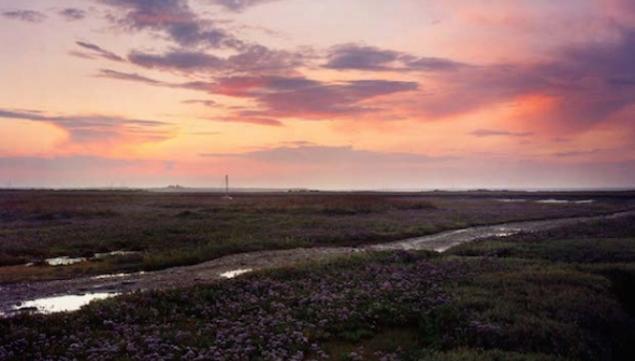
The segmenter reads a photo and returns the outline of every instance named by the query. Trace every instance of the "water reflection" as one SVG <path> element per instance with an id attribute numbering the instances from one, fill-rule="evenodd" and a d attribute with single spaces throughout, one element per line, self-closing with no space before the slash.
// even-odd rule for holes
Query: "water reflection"
<path id="1" fill-rule="evenodd" d="M 221 277 L 229 279 L 234 278 L 243 274 L 253 271 L 251 268 L 247 268 L 249 269 L 238 269 L 225 272 L 220 274 Z"/>
<path id="2" fill-rule="evenodd" d="M 91 277 L 91 279 L 99 280 L 104 279 L 108 279 L 121 278 L 129 276 L 137 276 L 145 274 L 144 270 L 139 272 L 131 273 L 125 273 L 109 274 L 99 275 Z"/>
<path id="3" fill-rule="evenodd" d="M 139 253 L 132 251 L 123 251 L 119 250 L 121 251 L 116 251 L 104 253 L 96 253 L 91 257 L 73 257 L 65 256 L 45 259 L 44 263 L 50 266 L 65 266 L 87 261 L 93 259 L 104 259 L 109 257 L 122 256 L 134 254 Z M 33 263 L 29 263 L 25 265 L 28 267 L 34 265 Z"/>
<path id="4" fill-rule="evenodd" d="M 68 295 L 36 299 L 24 302 L 18 306 L 13 307 L 13 311 L 30 311 L 47 314 L 51 313 L 73 311 L 79 310 L 82 306 L 86 305 L 93 301 L 106 299 L 117 295 L 120 293 L 88 293 L 90 294 L 76 295 Z"/>
<path id="5" fill-rule="evenodd" d="M 100 259 L 117 256 L 121 256 L 130 255 L 138 253 L 139 252 L 129 251 L 123 251 L 119 250 L 121 251 L 116 251 L 104 253 L 98 253 L 94 254 L 93 258 L 96 259 Z"/>
<path id="6" fill-rule="evenodd" d="M 591 204 L 596 201 L 592 199 L 582 200 L 577 200 L 555 199 L 539 199 L 531 201 L 535 203 L 546 204 Z M 531 200 L 523 198 L 504 198 L 500 199 L 496 199 L 496 201 L 506 203 L 519 203 L 530 202 Z"/>
<path id="7" fill-rule="evenodd" d="M 549 204 L 590 204 L 594 202 L 594 200 L 579 200 L 575 201 L 571 200 L 555 199 L 544 199 L 542 200 L 537 200 L 536 203 Z"/>
<path id="8" fill-rule="evenodd" d="M 45 260 L 45 263 L 50 266 L 62 266 L 71 265 L 77 263 L 83 262 L 87 260 L 85 257 L 76 257 L 74 258 L 66 256 L 62 256 L 64 257 L 60 257 L 50 258 Z"/>

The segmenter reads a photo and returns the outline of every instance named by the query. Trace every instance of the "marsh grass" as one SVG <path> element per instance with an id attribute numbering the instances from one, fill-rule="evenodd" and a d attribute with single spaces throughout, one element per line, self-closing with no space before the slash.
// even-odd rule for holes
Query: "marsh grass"
<path id="1" fill-rule="evenodd" d="M 230 254 L 253 251 L 318 246 L 352 246 L 390 241 L 475 225 L 527 219 L 538 219 L 608 212 L 630 207 L 630 197 L 619 200 L 605 196 L 594 203 L 582 205 L 559 205 L 502 203 L 495 200 L 501 195 L 418 193 L 381 194 L 377 193 L 237 194 L 232 201 L 223 200 L 218 194 L 156 193 L 134 191 L 0 191 L 0 282 L 19 279 L 16 268 L 10 272 L 1 266 L 12 266 L 59 256 L 89 256 L 95 253 L 125 250 L 142 252 L 142 258 L 124 264 L 112 262 L 82 269 L 116 273 L 126 270 L 151 270 L 202 262 Z M 57 268 L 47 273 L 47 278 L 64 278 L 73 273 Z M 30 270 L 24 270 L 26 280 L 34 275 Z"/>
<path id="2" fill-rule="evenodd" d="M 253 360 L 301 359 L 398 361 L 567 361 L 634 360 L 635 356 L 635 218 L 625 218 L 470 243 L 453 248 L 445 256 L 430 252 L 386 252 L 347 256 L 334 260 L 308 263 L 291 268 L 258 272 L 222 283 L 192 288 L 138 293 L 95 303 L 75 313 L 45 316 L 27 315 L 0 321 L 0 359 L 143 359 L 192 360 L 196 359 Z M 140 237 L 124 243 L 144 250 L 144 254 L 70 266 L 64 272 L 88 273 L 121 268 L 160 268 L 202 261 L 215 256 L 241 251 L 323 244 L 346 244 L 345 240 L 389 237 L 478 221 L 477 215 L 488 217 L 500 206 L 506 217 L 560 215 L 581 210 L 564 207 L 515 210 L 486 201 L 442 198 L 430 200 L 436 207 L 417 210 L 375 204 L 372 198 L 338 200 L 298 198 L 239 198 L 231 205 L 189 197 L 158 198 L 135 195 L 118 195 L 98 201 L 110 209 L 125 200 L 128 211 L 116 210 L 117 230 Z M 94 240 L 92 230 L 80 232 L 80 227 L 104 227 L 101 222 L 81 220 L 74 229 L 64 222 L 52 221 L 49 227 L 85 235 L 74 242 L 57 244 L 52 238 L 38 239 L 27 230 L 35 225 L 20 218 L 4 234 L 32 235 L 24 248 L 3 248 L 27 252 L 35 245 L 55 244 L 59 252 L 75 247 L 107 247 L 113 243 Z M 141 220 L 142 229 L 125 220 Z M 267 231 L 276 236 L 261 238 Z M 40 273 L 48 268 L 33 267 Z M 407 205 L 414 208 L 419 199 Z"/>

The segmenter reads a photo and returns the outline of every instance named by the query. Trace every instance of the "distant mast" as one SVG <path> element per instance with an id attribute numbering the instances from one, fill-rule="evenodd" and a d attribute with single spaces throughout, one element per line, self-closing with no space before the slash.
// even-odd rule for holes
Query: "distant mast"
<path id="1" fill-rule="evenodd" d="M 225 175 L 225 196 L 222 198 L 225 199 L 231 200 L 232 198 L 229 194 L 229 175 Z"/>

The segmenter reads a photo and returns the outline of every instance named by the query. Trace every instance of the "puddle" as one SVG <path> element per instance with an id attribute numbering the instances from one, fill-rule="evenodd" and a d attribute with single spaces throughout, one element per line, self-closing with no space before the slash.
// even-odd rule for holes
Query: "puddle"
<path id="1" fill-rule="evenodd" d="M 229 279 L 234 278 L 243 274 L 249 273 L 250 272 L 254 270 L 250 268 L 248 269 L 238 269 L 226 272 L 220 274 L 221 277 Z"/>
<path id="2" fill-rule="evenodd" d="M 94 259 L 104 259 L 110 257 L 129 255 L 139 253 L 132 251 L 112 251 L 114 252 L 102 253 L 97 253 L 90 257 L 73 257 L 65 256 L 46 259 L 45 258 L 44 263 L 50 266 L 65 266 L 83 262 Z M 29 263 L 25 265 L 28 267 L 35 265 L 33 263 Z"/>
<path id="3" fill-rule="evenodd" d="M 502 238 L 512 236 L 518 234 L 522 232 L 522 230 L 518 228 L 501 227 L 497 227 L 493 232 L 492 236 Z"/>
<path id="4" fill-rule="evenodd" d="M 50 266 L 63 266 L 70 265 L 86 261 L 88 259 L 84 257 L 71 258 L 73 257 L 64 256 L 62 257 L 50 258 L 45 260 L 45 263 Z"/>
<path id="5" fill-rule="evenodd" d="M 93 258 L 96 259 L 100 259 L 117 256 L 122 256 L 134 254 L 138 253 L 139 252 L 129 251 L 112 251 L 114 252 L 102 253 L 98 253 L 94 254 Z"/>
<path id="6" fill-rule="evenodd" d="M 596 202 L 593 200 L 579 200 L 581 201 L 576 201 L 573 203 L 578 204 L 590 204 Z"/>
<path id="7" fill-rule="evenodd" d="M 539 200 L 535 201 L 536 203 L 547 204 L 567 204 L 572 202 L 568 200 L 550 199 L 542 199 L 544 200 Z"/>
<path id="8" fill-rule="evenodd" d="M 94 276 L 90 278 L 96 280 L 107 279 L 120 278 L 128 276 L 134 276 L 141 275 L 145 274 L 144 270 L 139 272 L 131 273 L 127 273 L 109 274 Z"/>
<path id="9" fill-rule="evenodd" d="M 590 204 L 596 202 L 593 200 L 579 200 L 575 201 L 571 200 L 553 199 L 544 199 L 542 200 L 537 200 L 536 203 L 547 204 Z"/>
<path id="10" fill-rule="evenodd" d="M 497 237 L 502 238 L 511 236 L 516 234 L 520 232 L 508 231 L 500 231 L 502 232 L 495 233 L 494 236 Z"/>
<path id="11" fill-rule="evenodd" d="M 533 200 L 532 202 L 543 204 L 591 204 L 596 201 L 592 199 L 584 200 L 576 200 L 554 199 L 541 199 L 539 200 Z M 529 202 L 529 199 L 517 198 L 504 198 L 500 199 L 496 199 L 496 201 L 506 203 L 520 203 Z"/>
<path id="12" fill-rule="evenodd" d="M 99 280 L 104 279 L 108 279 L 119 278 L 127 276 L 129 274 L 124 273 L 120 273 L 118 274 L 108 274 L 91 277 L 91 279 Z"/>
<path id="13" fill-rule="evenodd" d="M 31 311 L 46 314 L 60 312 L 75 311 L 95 300 L 101 300 L 116 296 L 120 293 L 89 293 L 91 294 L 75 295 L 68 295 L 53 297 L 42 298 L 24 302 L 19 306 L 14 306 L 12 311 Z"/>

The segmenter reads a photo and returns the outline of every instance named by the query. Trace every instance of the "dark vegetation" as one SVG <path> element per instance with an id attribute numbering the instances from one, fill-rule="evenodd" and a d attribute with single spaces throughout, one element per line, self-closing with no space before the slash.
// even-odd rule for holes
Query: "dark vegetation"
<path id="1" fill-rule="evenodd" d="M 487 239 L 461 245 L 452 249 L 450 253 L 458 256 L 491 259 L 516 260 L 522 259 L 534 262 L 546 262 L 575 271 L 599 276 L 609 281 L 611 291 L 622 307 L 631 317 L 635 316 L 635 216 L 626 218 L 609 219 L 592 223 L 565 227 L 553 230 L 530 234 L 521 234 L 501 239 Z M 630 357 L 635 357 L 635 345 L 630 345 Z M 634 340 L 633 325 L 631 320 L 631 331 L 626 333 Z"/>
<path id="2" fill-rule="evenodd" d="M 219 194 L 201 193 L 161 193 L 137 191 L 0 191 L 0 282 L 73 277 L 83 275 L 157 269 L 180 265 L 194 264 L 229 254 L 252 251 L 302 247 L 356 245 L 395 240 L 473 225 L 498 223 L 515 220 L 538 219 L 603 213 L 630 208 L 635 197 L 634 193 L 577 193 L 555 194 L 498 192 L 369 193 L 303 193 L 237 194 L 232 201 L 223 200 Z M 22 267 L 27 263 L 59 256 L 89 256 L 95 253 L 119 250 L 139 251 L 139 254 L 87 262 L 72 266 L 53 268 L 44 266 Z M 595 199 L 593 204 L 540 204 L 532 201 L 547 198 L 576 200 Z M 523 203 L 501 202 L 499 198 L 521 198 L 529 200 Z"/>
<path id="3" fill-rule="evenodd" d="M 427 252 L 397 252 L 350 256 L 326 263 L 314 263 L 294 268 L 258 273 L 214 285 L 179 290 L 139 293 L 92 304 L 76 313 L 45 316 L 25 315 L 0 321 L 0 359 L 78 359 L 157 360 L 409 360 L 472 361 L 509 360 L 514 361 L 633 360 L 635 333 L 635 217 L 606 220 L 586 225 L 570 226 L 550 231 L 475 242 L 457 247 L 443 255 Z"/>

